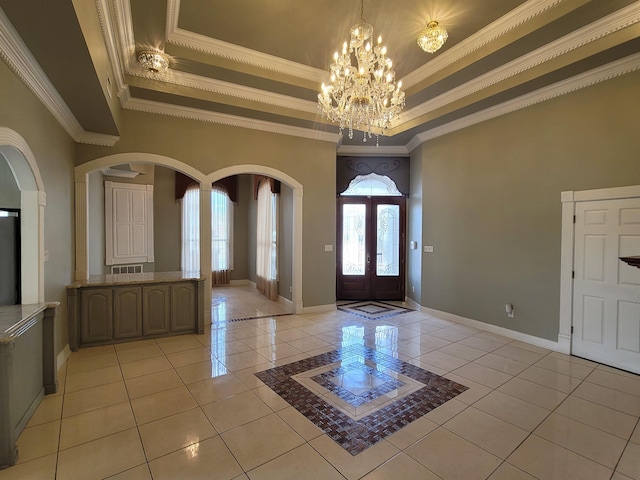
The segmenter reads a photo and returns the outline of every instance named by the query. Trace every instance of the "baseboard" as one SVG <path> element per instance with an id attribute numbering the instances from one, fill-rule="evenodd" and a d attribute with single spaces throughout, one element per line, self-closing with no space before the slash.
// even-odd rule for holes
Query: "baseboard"
<path id="1" fill-rule="evenodd" d="M 329 304 L 325 305 L 321 305 L 305 307 L 302 307 L 302 312 L 300 313 L 322 313 L 331 312 L 336 310 L 336 304 Z"/>
<path id="2" fill-rule="evenodd" d="M 291 308 L 293 307 L 293 301 L 282 296 L 279 296 L 277 302 Z"/>
<path id="3" fill-rule="evenodd" d="M 240 286 L 249 285 L 250 283 L 251 282 L 247 279 L 240 279 L 238 280 L 231 280 L 229 285 L 232 286 Z"/>
<path id="4" fill-rule="evenodd" d="M 420 306 L 419 310 L 432 316 L 462 324 L 517 340 L 551 350 L 567 354 L 565 342 L 557 342 L 501 327 L 484 322 L 464 317 L 454 314 L 437 310 L 431 308 Z"/>
<path id="5" fill-rule="evenodd" d="M 59 371 L 60 369 L 64 364 L 67 360 L 71 353 L 71 351 L 69 345 L 70 344 L 66 344 L 62 351 L 58 353 L 56 360 L 56 371 Z"/>

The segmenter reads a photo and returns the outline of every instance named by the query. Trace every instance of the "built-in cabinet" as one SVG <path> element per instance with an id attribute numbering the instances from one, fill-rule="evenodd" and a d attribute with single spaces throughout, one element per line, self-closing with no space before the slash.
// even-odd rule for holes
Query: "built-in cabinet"
<path id="1" fill-rule="evenodd" d="M 102 284 L 97 279 L 87 284 L 77 284 L 69 286 L 67 290 L 70 337 L 70 346 L 73 351 L 82 346 L 115 343 L 129 340 L 187 333 L 202 333 L 204 329 L 203 296 L 204 280 L 198 279 L 186 279 L 172 280 L 177 274 L 143 274 L 139 275 L 105 275 Z"/>

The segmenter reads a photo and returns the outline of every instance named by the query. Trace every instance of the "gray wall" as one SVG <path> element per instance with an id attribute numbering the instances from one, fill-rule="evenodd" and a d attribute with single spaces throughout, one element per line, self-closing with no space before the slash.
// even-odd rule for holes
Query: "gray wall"
<path id="1" fill-rule="evenodd" d="M 335 143 L 264 132 L 128 110 L 123 110 L 122 115 L 122 136 L 113 148 L 91 145 L 77 145 L 77 164 L 119 153 L 136 152 L 152 153 L 172 158 L 188 165 L 207 175 L 223 168 L 242 165 L 259 165 L 278 171 L 294 179 L 303 186 L 302 239 L 302 258 L 303 306 L 329 305 L 335 303 L 335 252 L 324 252 L 324 244 L 335 244 Z M 248 166 L 247 173 L 256 172 Z"/>
<path id="2" fill-rule="evenodd" d="M 434 253 L 422 253 L 422 305 L 544 338 L 557 341 L 559 317 L 561 214 L 560 192 L 564 191 L 592 189 L 640 184 L 640 141 L 637 125 L 640 73 L 632 73 L 427 142 L 411 154 L 414 171 L 422 168 L 423 209 L 422 216 L 423 244 L 434 245 Z M 508 319 L 504 309 L 505 303 L 514 303 L 516 318 Z"/>
<path id="3" fill-rule="evenodd" d="M 285 185 L 282 185 L 279 206 L 279 240 L 278 263 L 278 276 L 279 280 L 278 287 L 278 292 L 280 296 L 290 300 L 292 299 L 291 290 L 293 280 L 292 276 L 293 230 L 293 190 Z"/>
<path id="4" fill-rule="evenodd" d="M 56 318 L 55 331 L 56 352 L 60 351 L 68 342 L 66 315 L 66 286 L 73 281 L 74 232 L 73 215 L 73 190 L 74 142 L 49 112 L 24 84 L 9 69 L 4 62 L 0 62 L 0 121 L 0 125 L 14 130 L 24 138 L 34 156 L 44 183 L 47 199 L 44 216 L 44 247 L 49 253 L 49 261 L 44 263 L 44 294 L 47 301 L 61 301 Z"/>
<path id="5" fill-rule="evenodd" d="M 155 272 L 181 271 L 181 202 L 175 200 L 175 171 L 164 167 L 156 166 L 154 176 L 154 263 Z"/>
<path id="6" fill-rule="evenodd" d="M 410 194 L 407 200 L 407 243 L 406 247 L 407 257 L 407 264 L 406 273 L 407 279 L 405 287 L 406 295 L 417 303 L 421 305 L 422 273 L 421 265 L 422 253 L 422 215 L 423 207 L 422 184 L 422 162 L 411 159 L 410 168 Z M 412 158 L 421 158 L 422 148 L 420 145 L 412 154 Z M 410 241 L 416 242 L 416 249 L 410 249 Z"/>
<path id="7" fill-rule="evenodd" d="M 20 208 L 21 205 L 20 192 L 12 172 L 5 158 L 0 153 L 0 208 Z"/>

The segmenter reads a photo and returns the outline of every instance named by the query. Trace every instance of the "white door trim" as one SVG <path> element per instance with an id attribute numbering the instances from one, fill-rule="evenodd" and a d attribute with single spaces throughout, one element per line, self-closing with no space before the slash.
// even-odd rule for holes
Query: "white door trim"
<path id="1" fill-rule="evenodd" d="M 558 343 L 561 351 L 567 354 L 571 352 L 571 330 L 573 318 L 573 281 L 572 274 L 574 267 L 574 248 L 575 244 L 574 227 L 575 204 L 579 202 L 606 200 L 611 200 L 640 197 L 640 185 L 634 186 L 617 187 L 591 190 L 561 192 L 562 211 L 560 293 L 560 309 Z"/>

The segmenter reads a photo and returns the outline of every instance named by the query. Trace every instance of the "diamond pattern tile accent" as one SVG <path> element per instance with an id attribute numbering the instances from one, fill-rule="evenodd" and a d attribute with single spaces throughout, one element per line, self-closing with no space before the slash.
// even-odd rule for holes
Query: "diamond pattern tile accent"
<path id="1" fill-rule="evenodd" d="M 338 310 L 370 320 L 378 320 L 392 317 L 414 311 L 409 309 L 384 302 L 376 301 L 362 301 L 356 302 L 344 303 L 337 306 Z"/>
<path id="2" fill-rule="evenodd" d="M 358 454 L 466 390 L 465 386 L 362 345 L 354 345 L 260 372 L 254 374 L 281 397 L 316 425 L 352 455 Z M 328 401 L 329 396 L 321 397 L 291 377 L 302 373 L 341 361 L 351 366 L 354 357 L 361 360 L 360 364 L 369 368 L 374 364 L 407 377 L 419 383 L 422 387 L 384 405 L 365 416 L 355 420 Z M 329 390 L 328 383 L 338 386 L 327 379 L 336 374 L 336 370 L 332 370 L 323 380 L 323 386 Z M 343 399 L 354 393 L 348 391 L 342 392 L 339 388 L 332 391 Z M 367 401 L 371 401 L 375 388 L 366 392 Z M 378 392 L 377 398 L 384 394 Z"/>

